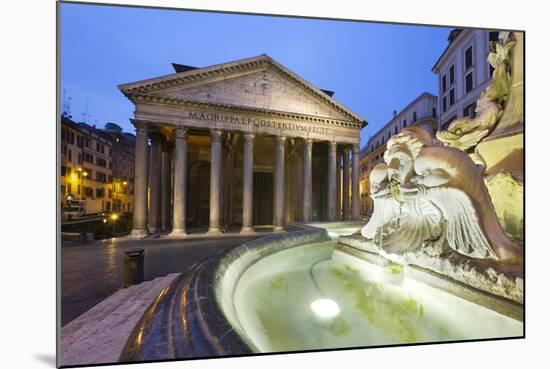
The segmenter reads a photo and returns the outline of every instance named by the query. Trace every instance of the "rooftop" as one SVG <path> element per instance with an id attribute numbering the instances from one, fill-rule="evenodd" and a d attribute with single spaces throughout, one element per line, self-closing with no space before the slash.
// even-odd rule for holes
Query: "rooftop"
<path id="1" fill-rule="evenodd" d="M 404 112 L 405 112 L 415 104 L 421 99 L 424 98 L 428 98 L 437 99 L 437 97 L 427 92 L 423 92 L 418 96 L 404 108 L 399 112 L 394 115 L 384 126 L 375 133 L 372 136 L 368 141 L 366 145 L 367 148 L 370 144 L 370 142 L 376 138 L 377 138 L 378 134 L 393 123 L 399 116 L 399 119 Z M 418 117 L 421 118 L 423 117 Z"/>
<path id="2" fill-rule="evenodd" d="M 115 133 L 120 135 L 130 141 L 135 141 L 135 137 L 132 133 L 126 132 L 115 130 L 109 129 L 108 127 L 112 128 L 114 124 L 115 125 L 120 128 L 121 127 L 114 123 L 110 122 L 105 125 L 105 129 L 97 128 L 84 122 L 76 122 L 69 117 L 62 114 L 61 119 L 61 123 L 70 127 L 84 134 L 88 134 L 92 133 L 106 140 L 113 142 L 115 140 L 111 134 Z"/>
<path id="3" fill-rule="evenodd" d="M 438 65 L 443 58 L 447 52 L 451 47 L 458 36 L 462 33 L 463 29 L 454 28 L 456 29 L 451 30 L 447 39 L 448 40 L 448 44 L 447 46 L 436 62 L 432 68 L 432 72 L 437 73 L 438 67 Z"/>

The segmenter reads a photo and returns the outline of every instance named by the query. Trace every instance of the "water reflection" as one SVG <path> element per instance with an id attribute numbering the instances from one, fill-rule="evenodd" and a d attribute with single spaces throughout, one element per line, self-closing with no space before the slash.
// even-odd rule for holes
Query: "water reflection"
<path id="1" fill-rule="evenodd" d="M 249 343 L 259 352 L 284 351 L 411 343 L 501 337 L 521 336 L 523 329 L 522 323 L 470 302 L 405 277 L 403 267 L 396 265 L 380 267 L 339 252 L 333 252 L 334 242 L 328 242 L 289 249 L 266 257 L 249 268 L 240 279 L 234 294 L 234 302 L 240 324 L 246 333 Z"/>

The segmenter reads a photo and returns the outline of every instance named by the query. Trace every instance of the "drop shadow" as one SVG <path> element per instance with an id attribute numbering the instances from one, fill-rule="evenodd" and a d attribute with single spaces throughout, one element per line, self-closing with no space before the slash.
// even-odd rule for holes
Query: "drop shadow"
<path id="1" fill-rule="evenodd" d="M 55 368 L 56 366 L 56 355 L 54 354 L 45 354 L 41 353 L 43 354 L 34 354 L 33 357 L 37 360 L 47 365 Z"/>

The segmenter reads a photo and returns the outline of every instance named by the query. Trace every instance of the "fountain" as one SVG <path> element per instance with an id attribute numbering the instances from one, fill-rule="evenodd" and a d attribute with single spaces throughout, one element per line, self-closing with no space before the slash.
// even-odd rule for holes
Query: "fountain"
<path id="1" fill-rule="evenodd" d="M 523 136 L 522 71 L 523 34 L 504 32 L 489 59 L 495 69 L 493 81 L 478 102 L 477 117 L 455 121 L 434 139 L 419 128 L 406 128 L 388 141 L 383 163 L 375 167 L 370 175 L 374 212 L 366 225 L 362 222 L 290 224 L 291 231 L 251 241 L 227 253 L 205 261 L 177 279 L 151 306 L 132 333 L 121 356 L 120 361 L 142 361 L 178 358 L 228 356 L 256 353 L 301 351 L 350 347 L 370 347 L 403 344 L 523 337 L 523 206 L 509 207 L 509 201 L 499 197 L 503 188 L 510 189 L 509 197 L 517 198 L 523 192 L 523 162 L 516 160 Z"/>
<path id="2" fill-rule="evenodd" d="M 496 43 L 488 59 L 494 68 L 492 82 L 478 100 L 475 119 L 461 118 L 451 123 L 447 131 L 437 132 L 435 141 L 420 128 L 406 128 L 388 141 L 383 163 L 378 164 L 371 172 L 370 179 L 374 204 L 374 212 L 368 224 L 361 229 L 361 236 L 341 237 L 340 242 L 363 251 L 374 253 L 400 264 L 413 265 L 432 271 L 477 289 L 522 303 L 523 295 L 523 82 L 522 60 L 523 34 L 502 32 L 500 42 Z"/>

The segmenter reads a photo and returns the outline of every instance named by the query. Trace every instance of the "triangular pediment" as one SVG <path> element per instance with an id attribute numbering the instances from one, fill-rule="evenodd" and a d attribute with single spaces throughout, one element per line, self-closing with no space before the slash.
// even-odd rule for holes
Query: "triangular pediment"
<path id="1" fill-rule="evenodd" d="M 133 94 L 148 95 L 163 98 L 264 110 L 291 113 L 303 115 L 358 122 L 363 122 L 362 118 L 339 103 L 327 94 L 313 86 L 266 55 L 262 56 L 205 68 L 200 68 L 149 80 L 118 86 L 129 98 Z"/>

